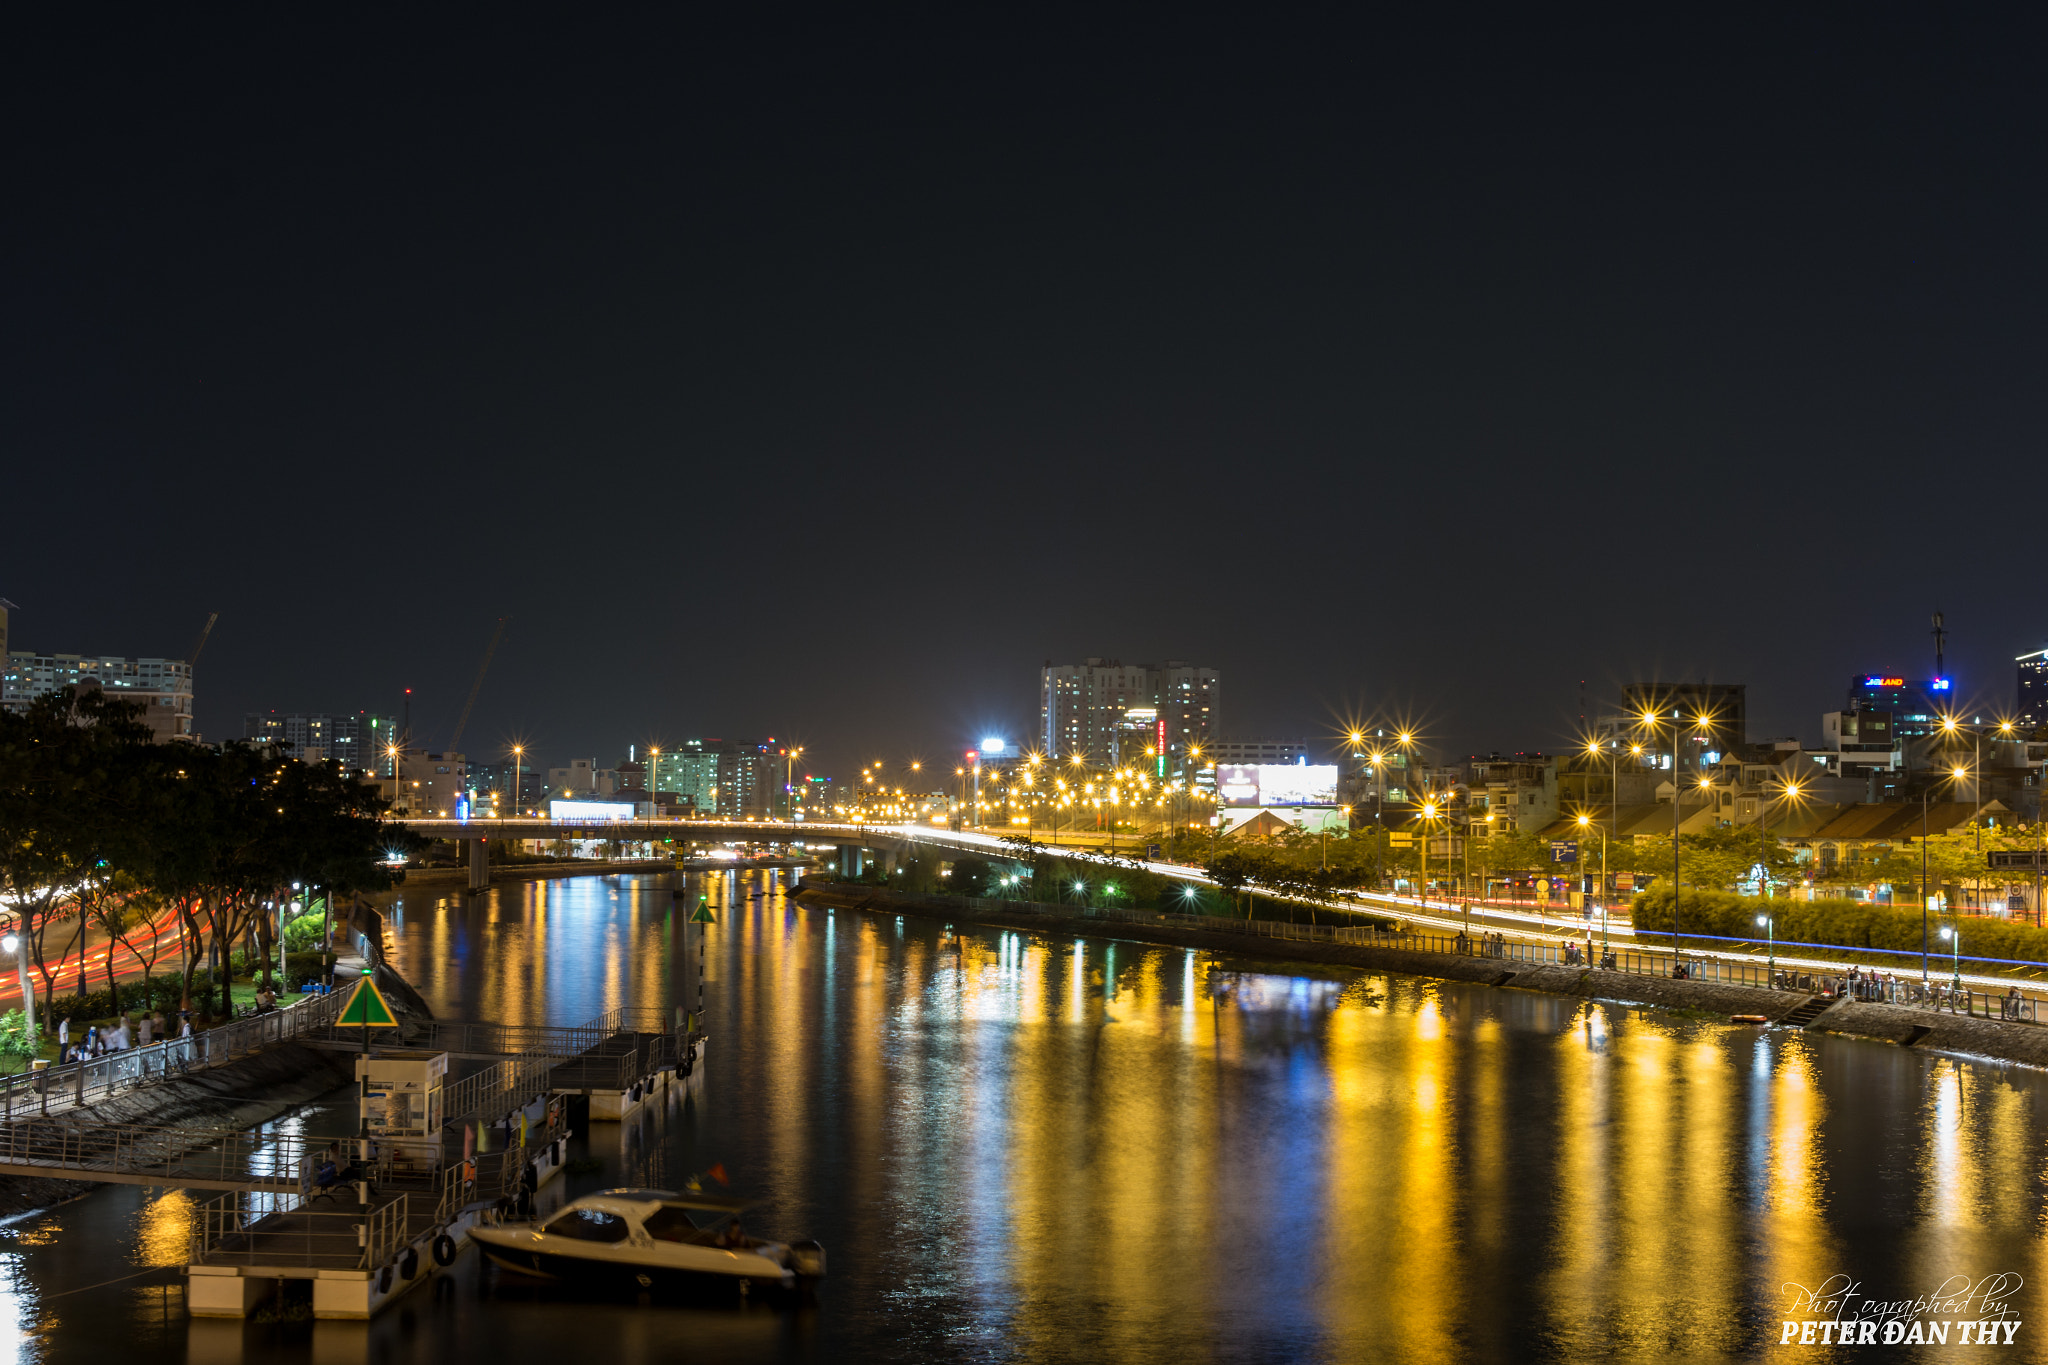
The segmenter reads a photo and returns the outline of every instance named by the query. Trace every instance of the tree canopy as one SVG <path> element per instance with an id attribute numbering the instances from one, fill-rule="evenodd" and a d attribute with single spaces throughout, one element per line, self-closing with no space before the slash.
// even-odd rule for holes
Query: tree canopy
<path id="1" fill-rule="evenodd" d="M 248 745 L 153 744 L 136 705 L 92 691 L 67 690 L 37 699 L 24 712 L 0 714 L 0 892 L 13 910 L 29 961 L 47 996 L 65 959 L 49 955 L 60 940 L 82 947 L 88 917 L 115 934 L 133 913 L 174 913 L 183 943 L 186 995 L 202 957 L 225 957 L 245 937 L 266 949 L 275 944 L 276 906 L 288 901 L 293 883 L 343 894 L 383 889 L 394 879 L 383 863 L 388 848 L 413 849 L 419 841 L 384 818 L 388 805 L 373 789 L 345 775 L 336 764 L 302 764 Z"/>

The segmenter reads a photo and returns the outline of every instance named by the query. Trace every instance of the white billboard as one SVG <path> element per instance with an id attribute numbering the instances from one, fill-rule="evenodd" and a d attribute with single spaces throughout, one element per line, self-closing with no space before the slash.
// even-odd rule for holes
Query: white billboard
<path id="1" fill-rule="evenodd" d="M 1334 765 L 1219 765 L 1216 770 L 1217 789 L 1222 803 L 1230 807 L 1289 806 L 1334 806 L 1337 802 L 1338 768 Z"/>
<path id="2" fill-rule="evenodd" d="M 636 815 L 634 803 L 587 800 L 552 799 L 549 804 L 551 818 L 559 820 L 632 820 Z"/>

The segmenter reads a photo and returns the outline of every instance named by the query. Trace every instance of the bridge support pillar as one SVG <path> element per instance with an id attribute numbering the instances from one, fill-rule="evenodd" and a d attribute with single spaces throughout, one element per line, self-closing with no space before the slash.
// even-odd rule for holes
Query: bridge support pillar
<path id="1" fill-rule="evenodd" d="M 480 837 L 466 841 L 469 846 L 469 891 L 476 892 L 488 889 L 490 877 L 490 859 L 487 839 Z"/>
<path id="2" fill-rule="evenodd" d="M 881 859 L 885 877 L 892 878 L 897 874 L 899 854 L 895 849 L 881 850 Z"/>

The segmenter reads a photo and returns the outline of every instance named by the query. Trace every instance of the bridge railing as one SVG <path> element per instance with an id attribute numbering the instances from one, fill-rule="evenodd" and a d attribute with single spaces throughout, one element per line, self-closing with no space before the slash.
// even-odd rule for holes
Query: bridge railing
<path id="1" fill-rule="evenodd" d="M 266 1014 L 239 1019 L 193 1035 L 10 1076 L 0 1080 L 0 1123 L 26 1113 L 46 1114 L 95 1102 L 111 1095 L 222 1063 L 327 1027 L 339 1015 L 346 995 L 339 993 L 311 995 Z"/>
<path id="2" fill-rule="evenodd" d="M 487 1124 L 498 1120 L 546 1090 L 553 1059 L 545 1056 L 510 1058 L 473 1074 L 444 1089 L 443 1096 L 444 1123 L 451 1125 L 476 1120 Z"/>
<path id="3" fill-rule="evenodd" d="M 88 1180 L 98 1176 L 154 1177 L 166 1184 L 224 1182 L 260 1189 L 297 1192 L 304 1189 L 308 1140 L 300 1134 L 171 1125 L 101 1124 L 82 1125 L 67 1118 L 45 1119 L 38 1117 L 0 1125 L 0 1174 L 12 1166 L 71 1173 Z"/>

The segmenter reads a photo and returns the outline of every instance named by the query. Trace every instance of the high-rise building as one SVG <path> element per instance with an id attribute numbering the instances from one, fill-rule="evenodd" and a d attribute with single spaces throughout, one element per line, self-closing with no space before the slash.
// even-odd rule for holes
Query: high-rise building
<path id="1" fill-rule="evenodd" d="M 670 792 L 690 798 L 698 811 L 710 814 L 716 809 L 715 790 L 719 783 L 718 754 L 722 741 L 715 739 L 689 739 L 672 749 L 666 748 L 653 756 L 653 787 L 655 791 Z"/>
<path id="2" fill-rule="evenodd" d="M 274 711 L 265 713 L 245 713 L 244 738 L 274 744 L 288 756 L 306 762 L 337 761 L 348 771 L 366 771 L 380 777 L 390 777 L 393 760 L 388 750 L 396 743 L 396 725 L 394 719 L 365 712 L 329 715 L 296 714 L 283 716 Z"/>
<path id="3" fill-rule="evenodd" d="M 1889 715 L 1891 738 L 1896 742 L 1925 739 L 1935 734 L 1948 719 L 1975 724 L 1982 718 L 1960 712 L 1954 678 L 1945 677 L 1911 681 L 1902 675 L 1857 674 L 1848 681 L 1846 713 Z"/>
<path id="4" fill-rule="evenodd" d="M 157 658 L 128 658 L 14 651 L 6 654 L 4 672 L 0 672 L 0 707 L 16 712 L 25 711 L 36 698 L 71 687 L 99 689 L 110 696 L 142 705 L 142 719 L 158 741 L 173 739 L 194 740 L 192 668 L 186 661 Z"/>
<path id="5" fill-rule="evenodd" d="M 2017 656 L 2017 718 L 2019 724 L 2031 729 L 2048 724 L 2048 647 L 2034 652 Z M 4 635 L 4 612 L 0 612 L 0 635 Z"/>
<path id="6" fill-rule="evenodd" d="M 1054 665 L 1049 659 L 1041 672 L 1041 739 L 1046 755 L 1064 758 L 1078 753 L 1095 763 L 1119 764 L 1145 759 L 1147 749 L 1162 750 L 1152 757 L 1166 759 L 1175 768 L 1182 766 L 1189 747 L 1204 747 L 1220 726 L 1220 683 L 1216 670 L 1173 659 L 1161 664 L 1130 664 L 1092 656 L 1079 665 Z"/>
<path id="7" fill-rule="evenodd" d="M 721 818 L 768 818 L 782 815 L 784 807 L 783 796 L 785 756 L 772 740 L 763 744 L 720 744 L 718 755 L 718 778 L 714 813 Z"/>

